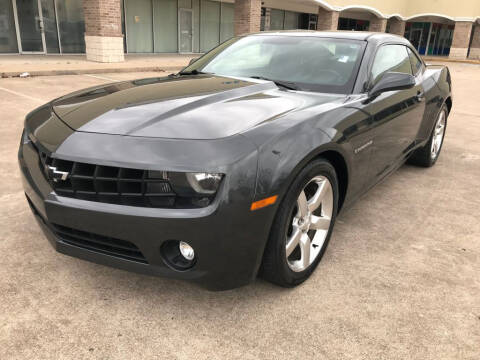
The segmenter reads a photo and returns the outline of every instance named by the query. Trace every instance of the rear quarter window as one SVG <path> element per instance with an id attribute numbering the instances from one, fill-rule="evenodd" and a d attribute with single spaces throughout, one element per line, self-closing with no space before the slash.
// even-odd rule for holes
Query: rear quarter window
<path id="1" fill-rule="evenodd" d="M 411 64 L 414 75 L 418 75 L 422 70 L 423 68 L 423 64 L 422 62 L 413 51 L 408 48 L 407 49 Z"/>

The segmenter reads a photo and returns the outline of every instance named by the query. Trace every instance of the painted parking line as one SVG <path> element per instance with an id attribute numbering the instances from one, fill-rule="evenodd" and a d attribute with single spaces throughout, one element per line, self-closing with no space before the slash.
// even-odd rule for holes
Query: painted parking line
<path id="1" fill-rule="evenodd" d="M 87 76 L 103 80 L 113 81 L 115 82 L 119 81 L 119 80 L 111 78 L 101 76 L 90 74 L 84 74 L 82 75 Z"/>
<path id="2" fill-rule="evenodd" d="M 32 100 L 36 102 L 42 103 L 46 103 L 48 101 L 33 97 L 32 97 L 28 95 L 15 91 L 1 87 L 0 86 L 0 90 L 22 97 Z"/>

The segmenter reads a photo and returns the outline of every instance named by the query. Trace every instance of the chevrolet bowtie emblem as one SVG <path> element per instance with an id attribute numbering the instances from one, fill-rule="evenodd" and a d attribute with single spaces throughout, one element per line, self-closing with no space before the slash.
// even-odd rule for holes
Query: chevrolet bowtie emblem
<path id="1" fill-rule="evenodd" d="M 51 179 L 55 182 L 58 182 L 59 180 L 64 181 L 68 178 L 69 172 L 59 171 L 58 171 L 56 167 L 50 166 L 46 165 L 48 166 L 45 166 L 48 176 Z"/>

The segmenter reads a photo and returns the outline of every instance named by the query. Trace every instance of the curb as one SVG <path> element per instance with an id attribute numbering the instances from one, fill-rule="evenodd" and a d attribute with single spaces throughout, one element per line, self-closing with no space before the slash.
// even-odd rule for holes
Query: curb
<path id="1" fill-rule="evenodd" d="M 103 68 L 83 69 L 61 70 L 50 70 L 26 71 L 4 72 L 0 72 L 0 78 L 19 77 L 23 72 L 28 72 L 30 76 L 45 76 L 68 75 L 97 74 L 102 73 L 116 73 L 139 72 L 160 72 L 177 71 L 185 66 L 164 66 L 160 67 L 156 66 L 148 66 L 146 67 L 116 68 Z"/>
<path id="2" fill-rule="evenodd" d="M 480 65 L 480 60 L 468 59 L 455 59 L 443 58 L 427 57 L 421 57 L 427 62 L 443 62 L 460 63 L 464 63 Z"/>

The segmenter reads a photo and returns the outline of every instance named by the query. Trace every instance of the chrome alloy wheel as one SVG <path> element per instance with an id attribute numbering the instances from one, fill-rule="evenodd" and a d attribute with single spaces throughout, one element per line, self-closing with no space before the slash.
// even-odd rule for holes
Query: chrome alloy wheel
<path id="1" fill-rule="evenodd" d="M 332 186 L 329 180 L 324 176 L 317 176 L 310 180 L 301 192 L 298 198 L 295 206 L 292 212 L 291 223 L 288 227 L 286 241 L 286 253 L 287 263 L 291 270 L 297 272 L 305 271 L 315 260 L 319 254 L 327 237 L 331 222 L 333 211 L 334 198 Z"/>
<path id="2" fill-rule="evenodd" d="M 442 110 L 439 115 L 436 123 L 431 144 L 431 158 L 434 159 L 437 157 L 442 144 L 445 132 L 446 116 L 445 112 L 446 111 Z"/>

